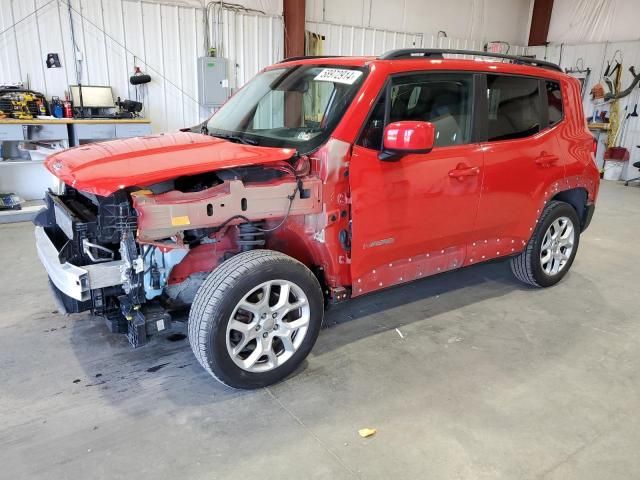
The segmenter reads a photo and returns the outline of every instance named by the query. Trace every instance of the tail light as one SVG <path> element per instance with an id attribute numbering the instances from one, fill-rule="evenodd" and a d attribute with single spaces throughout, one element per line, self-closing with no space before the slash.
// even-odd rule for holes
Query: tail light
<path id="1" fill-rule="evenodd" d="M 598 142 L 596 138 L 594 138 L 593 141 L 592 148 L 592 152 L 594 156 L 594 158 L 597 152 Z"/>

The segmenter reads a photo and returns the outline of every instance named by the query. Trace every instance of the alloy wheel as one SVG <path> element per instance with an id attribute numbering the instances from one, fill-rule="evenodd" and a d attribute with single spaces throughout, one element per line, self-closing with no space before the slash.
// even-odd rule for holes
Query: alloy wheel
<path id="1" fill-rule="evenodd" d="M 575 229 L 572 220 L 567 217 L 563 216 L 553 221 L 546 231 L 541 245 L 540 254 L 540 261 L 542 269 L 547 275 L 552 276 L 556 275 L 564 269 L 570 259 L 574 247 L 575 237 Z"/>
<path id="2" fill-rule="evenodd" d="M 235 307 L 228 323 L 226 334 L 226 344 L 228 353 L 235 364 L 247 372 L 260 373 L 275 369 L 290 359 L 300 347 L 308 330 L 310 321 L 310 309 L 307 297 L 299 286 L 289 280 L 272 280 L 260 284 L 245 295 Z"/>

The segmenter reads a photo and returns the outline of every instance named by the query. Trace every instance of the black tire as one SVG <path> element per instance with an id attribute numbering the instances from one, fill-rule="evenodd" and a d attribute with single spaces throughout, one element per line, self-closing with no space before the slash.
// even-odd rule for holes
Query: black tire
<path id="1" fill-rule="evenodd" d="M 188 323 L 190 345 L 199 363 L 216 379 L 227 386 L 242 389 L 252 389 L 267 386 L 282 380 L 293 372 L 308 355 L 316 341 L 321 327 L 324 311 L 322 290 L 317 279 L 307 267 L 298 261 L 282 253 L 269 250 L 253 250 L 238 254 L 225 261 L 209 275 L 198 290 L 191 308 Z M 257 373 L 244 370 L 235 363 L 227 349 L 227 327 L 236 306 L 248 292 L 265 282 L 279 279 L 293 282 L 302 289 L 308 300 L 310 309 L 310 320 L 308 328 L 301 344 L 292 356 L 282 364 L 268 371 Z"/>
<path id="2" fill-rule="evenodd" d="M 551 287 L 560 281 L 570 269 L 578 249 L 580 234 L 580 221 L 574 208 L 565 202 L 557 201 L 551 201 L 545 207 L 537 223 L 532 236 L 523 252 L 517 256 L 512 258 L 510 262 L 512 271 L 517 279 L 527 284 L 537 287 Z M 572 221 L 575 231 L 575 236 L 573 249 L 566 265 L 557 274 L 549 275 L 544 272 L 540 260 L 540 255 L 543 238 L 549 227 L 559 217 L 567 217 Z"/>

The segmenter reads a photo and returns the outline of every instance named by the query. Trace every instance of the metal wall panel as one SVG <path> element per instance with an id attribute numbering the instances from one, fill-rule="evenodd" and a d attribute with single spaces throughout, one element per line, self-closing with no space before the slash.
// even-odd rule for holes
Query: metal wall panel
<path id="1" fill-rule="evenodd" d="M 229 85 L 232 90 L 238 89 L 263 68 L 284 58 L 284 25 L 282 17 L 267 15 L 255 15 L 227 10 L 223 10 L 218 18 L 218 22 L 210 22 L 212 44 L 217 50 L 219 56 L 230 58 L 230 70 Z"/>
<path id="2" fill-rule="evenodd" d="M 412 47 L 419 48 L 423 47 L 423 35 L 419 33 L 399 32 L 370 28 L 336 24 L 327 22 L 318 22 L 306 21 L 306 30 L 324 36 L 323 55 L 351 55 L 355 56 L 370 55 L 378 55 L 388 50 L 400 48 L 408 48 Z"/>
<path id="3" fill-rule="evenodd" d="M 483 41 L 492 40 L 503 40 L 513 44 L 524 44 L 528 36 L 528 28 L 531 0 L 350 0 L 306 0 L 306 20 L 312 22 L 324 22 L 390 30 L 401 32 L 422 32 L 425 36 L 440 31 L 446 31 L 450 37 L 476 39 Z"/>
<path id="4" fill-rule="evenodd" d="M 481 41 L 450 37 L 439 37 L 435 35 L 425 35 L 421 33 L 394 31 L 373 28 L 343 25 L 327 22 L 306 21 L 306 30 L 325 37 L 323 54 L 330 55 L 365 55 L 370 56 L 379 55 L 389 50 L 401 48 L 437 48 L 482 51 L 485 44 Z M 525 52 L 526 47 L 511 45 L 508 54 L 520 55 Z"/>
<path id="5" fill-rule="evenodd" d="M 210 110 L 198 105 L 196 65 L 197 58 L 204 55 L 204 9 L 199 7 L 159 1 L 133 0 L 69 0 L 72 10 L 76 48 L 72 44 L 67 0 L 0 0 L 0 32 L 7 31 L 0 35 L 0 83 L 24 82 L 48 96 L 63 96 L 69 84 L 112 85 L 115 97 L 143 100 L 145 107 L 144 115 L 151 119 L 154 132 L 168 131 L 195 124 L 210 115 Z M 229 59 L 231 88 L 238 88 L 264 67 L 281 59 L 283 55 L 284 26 L 281 17 L 224 11 L 218 25 L 210 25 L 211 33 L 218 28 L 223 32 L 217 53 Z M 153 77 L 151 84 L 135 87 L 129 84 L 128 78 L 133 72 L 134 64 Z M 59 53 L 62 69 L 46 69 L 45 62 L 47 53 Z M 81 74 L 76 75 L 75 49 L 81 54 Z"/>

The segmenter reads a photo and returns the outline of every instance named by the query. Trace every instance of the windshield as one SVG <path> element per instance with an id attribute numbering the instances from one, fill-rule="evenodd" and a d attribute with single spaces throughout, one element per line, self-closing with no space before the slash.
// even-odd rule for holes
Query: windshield
<path id="1" fill-rule="evenodd" d="M 235 95 L 207 121 L 206 128 L 209 134 L 234 141 L 251 144 L 278 147 L 294 148 L 300 153 L 307 153 L 315 149 L 325 141 L 339 122 L 365 77 L 364 68 L 339 68 L 303 65 L 299 66 L 272 69 L 260 73 Z"/>

